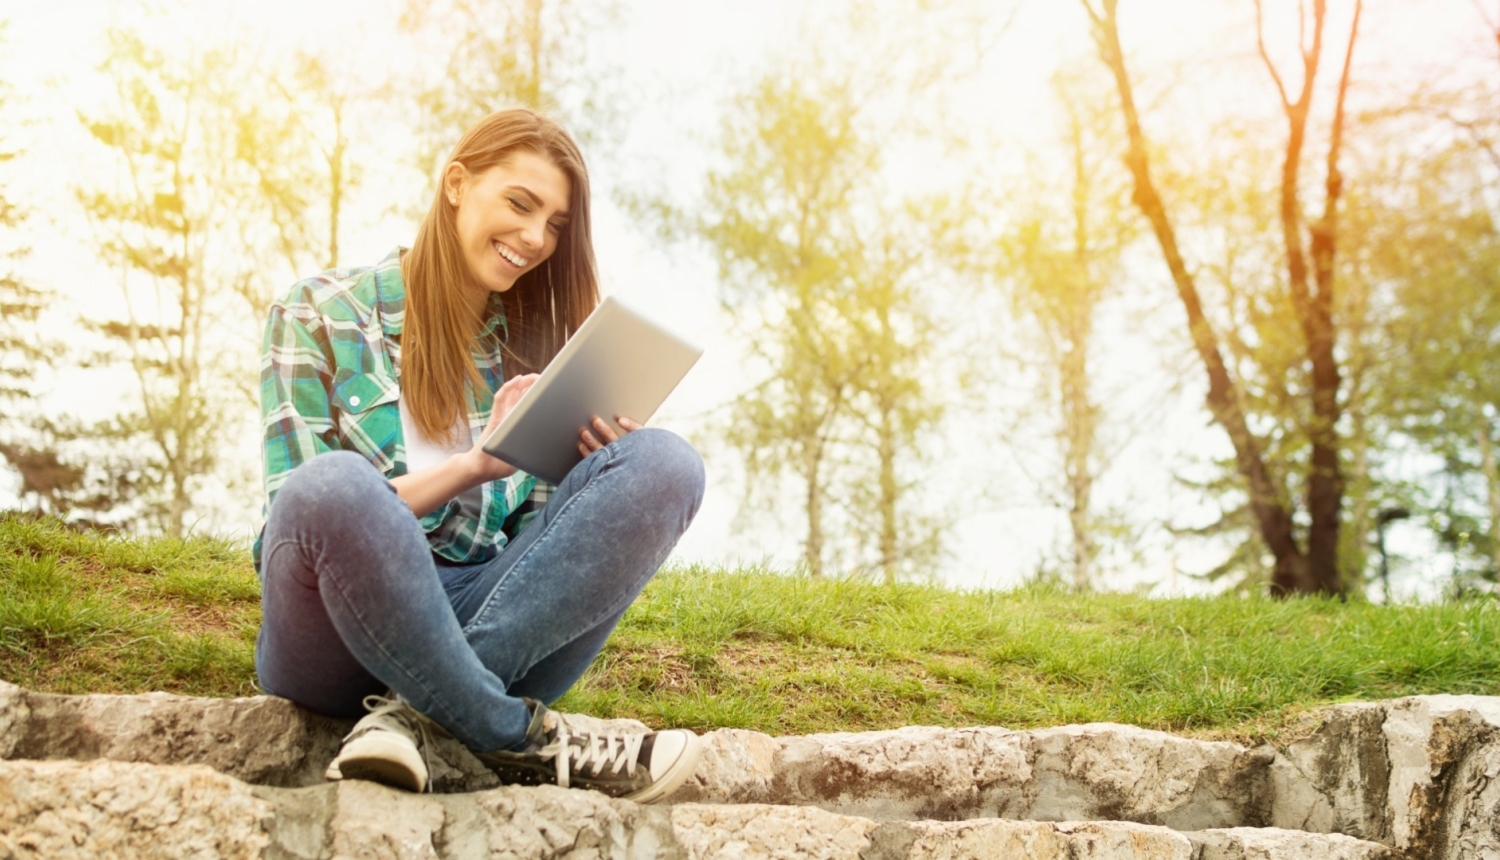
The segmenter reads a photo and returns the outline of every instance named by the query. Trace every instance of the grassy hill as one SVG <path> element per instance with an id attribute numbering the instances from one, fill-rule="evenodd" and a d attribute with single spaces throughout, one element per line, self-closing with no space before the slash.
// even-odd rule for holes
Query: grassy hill
<path id="1" fill-rule="evenodd" d="M 886 586 L 697 568 L 664 570 L 632 609 L 586 679 L 557 706 L 562 709 L 703 729 L 738 726 L 776 734 L 867 730 L 912 724 L 1038 726 L 1104 721 L 1252 742 L 1273 737 L 1307 710 L 1330 702 L 1429 693 L 1500 694 L 1500 606 L 1491 601 L 1392 607 L 1322 600 L 1210 599 L 1151 600 L 1125 595 L 1072 595 L 1043 590 L 963 593 L 921 585 Z M 0 516 L 0 678 L 29 688 L 66 693 L 167 691 L 206 696 L 254 695 L 253 644 L 259 619 L 258 584 L 245 547 L 209 539 L 119 539 L 76 533 L 49 522 Z"/>

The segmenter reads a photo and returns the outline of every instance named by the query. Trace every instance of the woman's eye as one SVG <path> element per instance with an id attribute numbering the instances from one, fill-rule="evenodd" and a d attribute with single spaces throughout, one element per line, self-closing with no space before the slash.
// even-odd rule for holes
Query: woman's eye
<path id="1" fill-rule="evenodd" d="M 515 198 L 508 198 L 512 206 L 518 211 L 524 213 L 531 211 L 523 202 Z"/>
<path id="2" fill-rule="evenodd" d="M 563 229 L 563 225 L 551 222 L 548 222 L 547 226 L 550 231 L 555 234 L 560 234 Z"/>

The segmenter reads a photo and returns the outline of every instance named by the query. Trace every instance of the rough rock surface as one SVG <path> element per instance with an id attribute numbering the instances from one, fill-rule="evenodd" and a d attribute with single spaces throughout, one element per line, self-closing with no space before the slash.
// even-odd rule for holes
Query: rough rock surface
<path id="1" fill-rule="evenodd" d="M 1398 860 L 1402 855 L 1387 846 L 1340 834 L 1319 834 L 1270 828 L 1232 828 L 1183 834 L 1191 841 L 1194 848 L 1193 860 L 1278 860 L 1282 858 L 1320 858 L 1324 860 Z"/>
<path id="2" fill-rule="evenodd" d="M 431 753 L 436 795 L 409 795 L 366 782 L 325 783 L 320 776 L 349 724 L 318 718 L 278 698 L 198 699 L 166 695 L 73 697 L 34 693 L 0 682 L 0 857 L 124 856 L 314 858 L 337 857 L 745 857 L 956 858 L 963 857 L 1373 860 L 1377 858 L 1500 858 L 1500 698 L 1434 696 L 1330 707 L 1311 734 L 1281 750 L 1191 740 L 1126 726 L 1098 724 L 1033 731 L 912 727 L 893 731 L 780 738 L 739 730 L 710 732 L 700 769 L 669 806 L 646 806 L 558 788 L 494 788 L 494 778 L 452 739 L 438 739 Z"/>
<path id="3" fill-rule="evenodd" d="M 34 692 L 0 681 L 0 759 L 104 759 L 162 764 L 202 764 L 251 784 L 292 787 L 322 785 L 323 771 L 353 723 L 320 717 L 280 698 L 266 696 L 232 699 L 195 698 L 167 694 L 67 696 Z M 429 754 L 434 790 L 446 792 L 467 791 L 496 787 L 498 781 L 461 744 L 449 737 L 437 737 Z M 591 721 L 597 724 L 638 731 L 646 727 L 634 720 Z"/>
<path id="4" fill-rule="evenodd" d="M 1139 858 L 1143 860 L 1192 860 L 1192 845 L 1184 835 L 1162 827 L 1116 822 L 1076 822 L 1054 823 L 1001 820 L 976 820 L 961 822 L 920 822 L 909 826 L 918 834 L 907 854 L 895 856 L 926 860 L 960 860 L 964 858 L 983 858 L 987 860 L 1009 860 L 1013 858 L 1067 858 L 1071 860 L 1109 860 L 1113 858 Z"/>
<path id="5" fill-rule="evenodd" d="M 247 785 L 202 766 L 159 767 L 100 760 L 89 762 L 0 762 L 0 857 L 169 857 L 200 859 L 261 857 L 270 842 L 265 829 L 272 807 L 254 796 Z"/>
<path id="6" fill-rule="evenodd" d="M 1269 749 L 1248 750 L 1232 744 L 1195 741 L 1128 726 L 1097 724 L 1027 732 L 990 728 L 956 729 L 912 727 L 882 732 L 816 735 L 778 739 L 746 731 L 711 732 L 703 763 L 681 799 L 715 803 L 779 803 L 817 806 L 842 813 L 885 819 L 957 820 L 975 818 L 1132 821 L 1189 830 L 1263 823 L 1270 815 L 1269 767 L 1275 755 Z"/>
<path id="7" fill-rule="evenodd" d="M 1327 710 L 1315 735 L 1289 746 L 1272 766 L 1272 826 L 1315 832 L 1338 832 L 1390 845 L 1415 858 L 1500 858 L 1500 742 L 1500 697 L 1423 696 L 1385 702 L 1342 705 Z"/>
<path id="8" fill-rule="evenodd" d="M 351 781 L 308 788 L 251 787 L 203 767 L 100 761 L 0 762 L 0 856 L 33 858 L 105 857 L 268 858 L 519 858 L 818 858 L 942 860 L 949 858 L 1072 858 L 1076 860 L 1193 860 L 1190 839 L 1163 827 L 1115 822 L 1051 823 L 1003 820 L 882 822 L 805 807 L 761 804 L 642 806 L 592 793 L 554 788 L 505 788 L 445 795 L 412 795 L 370 783 Z"/>

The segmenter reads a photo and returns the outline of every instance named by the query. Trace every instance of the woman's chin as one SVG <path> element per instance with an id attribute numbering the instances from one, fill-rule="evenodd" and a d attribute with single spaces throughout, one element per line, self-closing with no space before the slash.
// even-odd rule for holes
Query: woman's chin
<path id="1" fill-rule="evenodd" d="M 484 281 L 484 285 L 491 293 L 502 293 L 508 291 L 514 286 L 519 276 L 506 273 L 499 275 L 493 275 Z"/>

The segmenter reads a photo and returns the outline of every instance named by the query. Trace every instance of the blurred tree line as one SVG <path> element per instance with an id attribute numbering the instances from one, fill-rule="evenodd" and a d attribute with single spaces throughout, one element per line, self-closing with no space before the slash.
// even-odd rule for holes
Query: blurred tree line
<path id="1" fill-rule="evenodd" d="M 986 163 L 999 147 L 972 138 L 965 111 L 950 102 L 1005 45 L 1010 16 L 964 0 L 855 0 L 804 18 L 802 40 L 777 50 L 726 94 L 695 185 L 622 187 L 616 201 L 656 238 L 706 253 L 718 270 L 721 312 L 743 345 L 747 387 L 726 397 L 702 432 L 710 463 L 736 464 L 744 477 L 743 520 L 793 528 L 809 575 L 924 576 L 943 556 L 956 519 L 1007 494 L 1038 494 L 1066 520 L 1055 567 L 1073 588 L 1099 588 L 1144 527 L 1139 515 L 1100 494 L 1122 452 L 1152 427 L 1111 388 L 1122 366 L 1154 364 L 1186 390 L 1204 392 L 1203 413 L 1224 440 L 1222 459 L 1179 475 L 1217 514 L 1210 522 L 1168 523 L 1182 541 L 1202 537 L 1228 548 L 1223 564 L 1204 573 L 1282 594 L 1360 592 L 1372 567 L 1369 538 L 1384 512 L 1407 509 L 1453 555 L 1465 584 L 1494 583 L 1500 573 L 1500 236 L 1500 50 L 1489 74 L 1387 85 L 1360 57 L 1362 2 L 1258 0 L 1241 50 L 1253 57 L 1265 103 L 1224 117 L 1198 117 L 1120 37 L 1132 5 L 1079 0 L 1094 51 L 1060 64 L 1053 86 L 1053 136 L 1002 170 Z M 164 42 L 149 14 L 110 31 L 95 71 L 111 95 L 76 112 L 93 148 L 72 192 L 123 312 L 78 314 L 67 337 L 39 337 L 60 298 L 21 275 L 37 214 L 3 182 L 28 159 L 0 125 L 0 453 L 18 476 L 22 506 L 85 524 L 183 533 L 212 497 L 258 494 L 256 465 L 226 461 L 225 434 L 251 432 L 260 319 L 271 297 L 297 277 L 352 261 L 340 257 L 354 196 L 374 172 L 409 169 L 411 197 L 386 201 L 393 212 L 420 213 L 444 151 L 469 122 L 498 107 L 521 104 L 553 113 L 577 131 L 594 163 L 619 171 L 631 97 L 625 74 L 590 49 L 627 14 L 604 0 L 410 0 L 396 27 L 438 64 L 374 86 L 309 53 L 270 66 L 250 45 Z M 67 416 L 45 397 L 58 367 L 84 367 L 128 382 L 130 407 L 101 421 Z M 1033 488 L 991 487 L 996 441 L 1024 435 L 1044 443 L 1015 455 Z M 1160 356 L 1122 355 L 1118 319 L 1150 330 Z M 0 115 L 16 117 L 20 77 L 0 81 Z M 1475 5 L 1491 51 L 1500 47 L 1500 24 Z M 399 167 L 370 142 L 398 140 Z"/>

